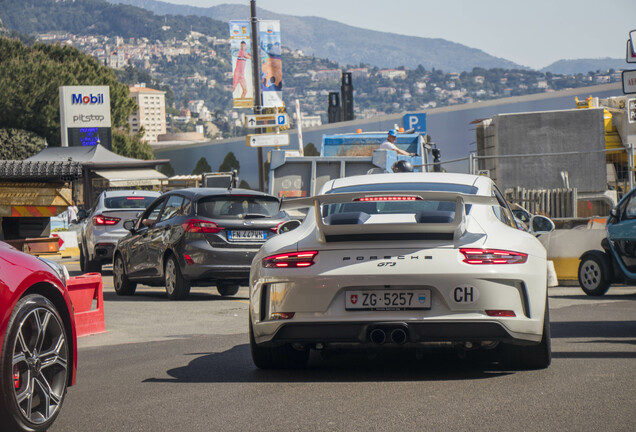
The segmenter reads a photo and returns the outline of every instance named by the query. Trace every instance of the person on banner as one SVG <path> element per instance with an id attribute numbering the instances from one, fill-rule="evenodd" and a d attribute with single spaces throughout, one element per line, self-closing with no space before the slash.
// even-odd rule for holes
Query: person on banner
<path id="1" fill-rule="evenodd" d="M 242 89 L 241 98 L 245 98 L 248 89 L 246 80 L 245 75 L 245 67 L 247 60 L 251 59 L 251 54 L 247 52 L 246 47 L 246 42 L 242 41 L 240 44 L 240 49 L 237 55 L 236 66 L 235 64 L 233 79 L 233 93 L 237 86 L 240 85 Z"/>
<path id="2" fill-rule="evenodd" d="M 396 140 L 397 136 L 397 132 L 394 128 L 388 131 L 387 140 L 382 143 L 379 147 L 379 149 L 386 150 L 392 150 L 401 155 L 408 156 L 415 156 L 415 154 L 407 152 L 399 148 L 394 144 Z"/>

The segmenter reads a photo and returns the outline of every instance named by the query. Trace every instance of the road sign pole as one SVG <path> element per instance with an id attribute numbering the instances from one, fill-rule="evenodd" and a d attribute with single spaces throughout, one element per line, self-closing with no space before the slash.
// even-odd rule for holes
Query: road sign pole
<path id="1" fill-rule="evenodd" d="M 262 110 L 261 74 L 260 61 L 260 50 L 258 32 L 258 20 L 256 16 L 256 0 L 250 0 L 251 18 L 252 61 L 253 67 L 254 99 L 254 114 L 261 114 Z M 263 166 L 263 151 L 260 146 L 258 149 L 258 164 L 259 190 L 264 192 L 265 186 Z M 262 129 L 257 129 L 255 133 L 262 133 Z"/>

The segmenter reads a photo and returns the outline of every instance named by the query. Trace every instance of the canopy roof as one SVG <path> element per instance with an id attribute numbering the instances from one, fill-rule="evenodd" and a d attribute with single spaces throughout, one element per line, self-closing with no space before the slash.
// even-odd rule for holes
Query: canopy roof
<path id="1" fill-rule="evenodd" d="M 44 149 L 37 154 L 25 160 L 28 161 L 76 161 L 80 162 L 83 168 L 93 169 L 114 168 L 139 168 L 153 166 L 168 163 L 168 159 L 156 160 L 143 160 L 125 157 L 112 152 L 100 145 L 95 146 L 73 147 L 49 147 Z"/>

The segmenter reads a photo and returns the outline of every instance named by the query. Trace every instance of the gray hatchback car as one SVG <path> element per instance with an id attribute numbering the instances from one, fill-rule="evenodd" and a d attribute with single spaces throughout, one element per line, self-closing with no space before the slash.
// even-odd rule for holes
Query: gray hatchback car
<path id="1" fill-rule="evenodd" d="M 168 297 L 172 299 L 183 299 L 187 297 L 192 285 L 216 285 L 218 292 L 224 296 L 237 294 L 240 285 L 247 285 L 252 259 L 264 242 L 277 234 L 278 227 L 289 220 L 289 215 L 279 210 L 279 200 L 274 196 L 252 190 L 213 188 L 191 188 L 168 192 L 153 202 L 136 221 L 128 221 L 124 226 L 131 232 L 119 242 L 115 251 L 113 264 L 114 286 L 118 295 L 134 295 L 137 283 L 152 285 L 165 285 Z"/>

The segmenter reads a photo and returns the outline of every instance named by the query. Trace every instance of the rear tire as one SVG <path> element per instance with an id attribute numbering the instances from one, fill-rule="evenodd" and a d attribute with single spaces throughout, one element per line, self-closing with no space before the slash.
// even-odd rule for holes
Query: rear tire
<path id="1" fill-rule="evenodd" d="M 611 279 L 610 272 L 611 264 L 607 256 L 603 253 L 599 252 L 598 254 L 587 254 L 581 261 L 578 270 L 578 279 L 581 289 L 589 296 L 602 296 L 607 292 L 610 286 Z"/>
<path id="2" fill-rule="evenodd" d="M 546 305 L 544 314 L 543 331 L 541 342 L 536 345 L 525 346 L 506 344 L 501 345 L 501 352 L 505 364 L 520 370 L 545 369 L 551 364 L 551 337 L 549 311 L 548 303 L 546 299 Z"/>
<path id="3" fill-rule="evenodd" d="M 80 269 L 82 273 L 86 272 L 86 258 L 83 245 L 80 245 L 79 250 L 80 248 L 80 254 L 79 258 L 80 264 Z"/>
<path id="4" fill-rule="evenodd" d="M 185 280 L 182 275 L 179 265 L 174 255 L 170 255 L 166 261 L 164 271 L 164 277 L 167 296 L 172 300 L 182 300 L 187 298 L 189 294 L 191 286 L 190 281 Z"/>
<path id="5" fill-rule="evenodd" d="M 217 284 L 217 289 L 220 295 L 223 296 L 232 296 L 237 294 L 239 290 L 239 284 L 235 283 L 221 283 Z"/>
<path id="6" fill-rule="evenodd" d="M 131 296 L 135 294 L 137 283 L 131 282 L 128 278 L 126 274 L 125 268 L 122 256 L 118 254 L 115 258 L 113 266 L 113 278 L 114 288 L 117 294 L 121 296 Z"/>
<path id="7" fill-rule="evenodd" d="M 249 332 L 251 353 L 254 364 L 260 369 L 302 369 L 306 367 L 308 362 L 310 351 L 309 349 L 301 351 L 294 349 L 290 344 L 274 347 L 264 347 L 256 344 L 253 332 L 251 317 L 249 319 Z"/>
<path id="8" fill-rule="evenodd" d="M 101 273 L 102 269 L 102 264 L 99 262 L 90 260 L 90 257 L 86 248 L 84 248 L 84 257 L 83 261 L 80 258 L 80 267 L 83 272 L 90 273 Z M 82 261 L 84 265 L 82 268 Z"/>

